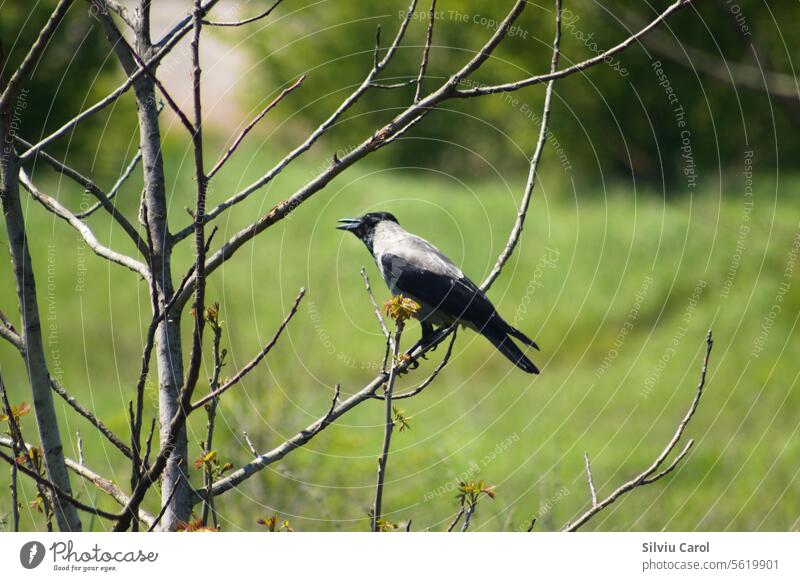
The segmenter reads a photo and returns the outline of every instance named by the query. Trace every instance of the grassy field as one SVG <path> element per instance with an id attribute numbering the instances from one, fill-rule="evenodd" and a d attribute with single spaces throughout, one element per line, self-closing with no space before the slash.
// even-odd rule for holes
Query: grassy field
<path id="1" fill-rule="evenodd" d="M 589 505 L 582 453 L 589 452 L 600 496 L 649 465 L 667 442 L 695 392 L 707 329 L 713 328 L 716 341 L 706 394 L 687 433 L 696 443 L 684 464 L 669 477 L 618 502 L 586 527 L 598 530 L 797 530 L 800 507 L 798 418 L 800 346 L 796 333 L 800 304 L 796 269 L 798 182 L 769 183 L 759 182 L 750 200 L 738 175 L 704 191 L 670 198 L 620 185 L 604 190 L 547 176 L 537 194 L 519 247 L 489 295 L 501 311 L 543 348 L 533 357 L 543 374 L 531 378 L 513 367 L 482 338 L 466 331 L 459 335 L 452 360 L 435 385 L 399 406 L 411 417 L 411 429 L 395 434 L 388 470 L 386 518 L 401 524 L 413 517 L 414 529 L 442 530 L 457 508 L 454 488 L 462 477 L 495 485 L 498 497 L 481 501 L 473 522 L 476 530 L 519 530 L 537 515 L 539 531 L 557 529 Z M 222 401 L 216 426 L 219 458 L 239 466 L 251 457 L 240 433 L 245 429 L 260 450 L 276 445 L 325 412 L 337 382 L 348 395 L 373 378 L 384 346 L 358 272 L 365 264 L 380 301 L 388 295 L 367 252 L 354 237 L 334 230 L 335 219 L 377 209 L 394 211 L 401 223 L 435 243 L 478 282 L 489 272 L 513 222 L 521 179 L 466 185 L 448 177 L 412 169 L 349 172 L 226 264 L 212 279 L 207 297 L 220 303 L 230 361 L 225 375 L 248 361 L 271 336 L 302 285 L 309 292 L 285 337 L 256 372 Z M 146 287 L 132 275 L 94 257 L 69 228 L 31 204 L 28 224 L 52 371 L 80 399 L 120 434 L 127 434 L 125 409 L 133 391 L 149 309 Z M 381 402 L 361 405 L 300 450 L 218 499 L 223 530 L 257 529 L 256 518 L 278 514 L 298 530 L 367 530 L 381 436 Z M 68 455 L 76 458 L 75 431 L 81 430 L 88 464 L 127 488 L 127 466 L 119 454 L 70 411 L 60 415 Z M 310 166 L 286 175 L 222 220 L 214 246 L 273 205 L 315 169 Z M 9 346 L 0 343 L 0 363 L 15 402 L 31 401 L 21 363 Z M 187 225 L 191 178 L 170 179 L 187 189 L 173 192 L 173 223 Z M 0 262 L 0 309 L 17 316 L 9 262 Z M 252 164 L 234 166 L 217 180 L 233 189 L 259 173 L 255 157 Z M 93 222 L 101 238 L 130 253 L 129 244 L 99 216 Z M 442 347 L 418 371 L 399 380 L 401 390 L 417 383 L 444 353 Z M 0 470 L 0 516 L 9 513 L 8 470 Z M 191 423 L 190 447 L 195 455 L 206 421 L 198 415 Z M 131 184 L 119 203 L 134 216 L 136 184 Z M 80 498 L 95 501 L 99 492 L 74 478 Z M 42 528 L 42 520 L 25 510 L 24 528 Z M 152 418 L 157 388 L 149 384 L 147 413 Z M 176 262 L 184 269 L 192 258 L 188 248 Z M 35 437 L 34 419 L 23 420 L 28 437 Z M 228 194 L 215 184 L 211 196 L 216 202 Z M 404 339 L 415 341 L 419 326 L 411 324 Z M 61 200 L 79 199 L 63 186 Z"/>

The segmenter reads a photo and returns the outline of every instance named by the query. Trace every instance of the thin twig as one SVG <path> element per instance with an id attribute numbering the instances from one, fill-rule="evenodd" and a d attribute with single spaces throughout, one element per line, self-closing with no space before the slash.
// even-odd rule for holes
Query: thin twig
<path id="1" fill-rule="evenodd" d="M 656 27 L 673 13 L 691 4 L 694 0 L 676 0 L 647 25 L 615 46 L 593 57 L 566 68 L 550 73 L 531 77 L 514 82 L 495 85 L 481 86 L 470 89 L 457 90 L 454 94 L 455 97 L 464 98 L 514 91 L 521 88 L 566 77 L 606 61 L 612 56 L 626 49 Z"/>
<path id="2" fill-rule="evenodd" d="M 435 12 L 437 0 L 431 0 L 431 7 L 429 13 L 428 27 L 427 27 L 425 44 L 423 50 L 422 57 L 416 82 L 416 89 L 414 98 L 414 102 L 418 102 L 420 100 L 422 93 L 424 78 L 427 70 L 429 58 L 429 53 L 431 46 L 435 20 Z"/>
<path id="3" fill-rule="evenodd" d="M 108 200 L 113 200 L 119 192 L 126 181 L 132 175 L 142 158 L 142 153 L 140 148 L 131 161 L 117 180 L 109 191 L 107 197 Z M 93 206 L 82 212 L 75 214 L 78 219 L 86 219 L 103 206 L 101 202 L 96 202 Z"/>
<path id="4" fill-rule="evenodd" d="M 133 258 L 115 251 L 101 244 L 91 229 L 55 199 L 42 193 L 30 180 L 24 170 L 20 169 L 19 176 L 20 182 L 43 207 L 68 223 L 80 234 L 86 243 L 97 255 L 132 270 L 148 281 L 150 275 L 148 269 L 144 264 Z"/>
<path id="5" fill-rule="evenodd" d="M 137 70 L 128 75 L 126 80 L 110 94 L 72 118 L 55 131 L 41 140 L 19 156 L 20 160 L 28 159 L 40 149 L 67 133 L 84 120 L 114 103 L 118 98 L 129 90 L 139 78 L 145 74 L 145 69 L 139 66 Z M 157 44 L 160 48 L 146 63 L 149 68 L 158 64 L 192 28 L 184 19 L 160 41 Z M 209 0 L 204 6 L 205 13 L 220 0 Z"/>
<path id="6" fill-rule="evenodd" d="M 471 519 L 476 509 L 476 503 L 471 503 L 471 502 L 467 504 L 466 510 L 464 514 L 464 520 L 460 532 L 466 532 L 471 522 Z"/>
<path id="7" fill-rule="evenodd" d="M 161 520 L 169 507 L 173 497 L 177 491 L 180 480 L 176 480 L 165 502 L 162 503 L 162 507 L 149 527 L 147 532 L 151 532 L 155 530 Z"/>
<path id="8" fill-rule="evenodd" d="M 585 468 L 587 476 L 587 480 L 592 502 L 592 507 L 597 506 L 597 495 L 593 480 L 593 476 L 592 474 L 590 460 L 587 452 L 584 452 Z"/>
<path id="9" fill-rule="evenodd" d="M 213 334 L 213 370 L 210 385 L 211 392 L 219 386 L 219 379 L 224 362 L 220 344 L 221 342 L 222 328 L 217 319 L 212 326 Z M 213 451 L 213 440 L 217 407 L 219 399 L 215 397 L 206 406 L 207 417 L 206 434 L 203 449 L 205 456 Z M 217 518 L 212 495 L 207 493 L 207 498 L 203 506 L 202 522 L 207 525 L 209 513 L 213 516 L 214 527 L 217 527 Z M 211 471 L 206 467 L 204 474 L 204 483 L 206 490 L 210 491 L 213 484 Z M 215 315 L 219 318 L 219 312 Z"/>
<path id="10" fill-rule="evenodd" d="M 334 389 L 334 393 L 329 410 L 323 418 L 323 420 L 318 424 L 316 428 L 316 433 L 322 430 L 330 424 L 330 420 L 339 402 L 341 388 L 340 384 L 335 384 Z"/>
<path id="11" fill-rule="evenodd" d="M 195 177 L 197 184 L 194 227 L 195 251 L 194 306 L 193 310 L 194 328 L 188 369 L 182 389 L 191 396 L 198 380 L 202 358 L 203 334 L 205 323 L 205 288 L 206 284 L 205 261 L 206 256 L 205 225 L 204 217 L 208 180 L 204 167 L 201 98 L 201 70 L 199 52 L 199 47 L 202 25 L 202 13 L 201 0 L 195 0 L 193 18 L 194 33 L 190 43 L 191 51 L 194 119 L 191 133 L 195 164 Z"/>
<path id="12" fill-rule="evenodd" d="M 235 139 L 233 143 L 214 166 L 208 173 L 209 181 L 217 173 L 234 152 L 246 136 L 255 126 L 264 117 L 283 100 L 283 98 L 296 89 L 300 87 L 306 78 L 306 74 L 302 76 L 290 86 L 286 88 L 261 111 L 240 133 Z"/>
<path id="13" fill-rule="evenodd" d="M 76 444 L 78 455 L 78 461 L 80 465 L 84 465 L 85 461 L 84 452 L 83 442 L 81 436 L 80 431 L 76 429 Z"/>
<path id="14" fill-rule="evenodd" d="M 383 335 L 389 340 L 391 335 L 382 314 L 379 306 L 374 296 L 365 267 L 361 266 L 360 272 L 367 292 L 373 307 L 377 319 L 381 328 Z"/>
<path id="15" fill-rule="evenodd" d="M 447 530 L 447 532 L 451 532 L 453 531 L 463 515 L 464 515 L 465 509 L 465 508 L 462 504 L 459 511 L 456 515 L 454 519 L 449 526 Z"/>
<path id="16" fill-rule="evenodd" d="M 197 401 L 190 406 L 190 411 L 194 411 L 220 395 L 235 385 L 249 373 L 270 351 L 275 345 L 279 339 L 282 333 L 296 313 L 298 309 L 300 302 L 305 295 L 305 289 L 301 288 L 290 311 L 285 318 L 272 338 L 253 359 L 238 371 L 234 376 L 219 387 Z"/>
<path id="17" fill-rule="evenodd" d="M 9 431 L 10 437 L 5 445 L 13 451 L 15 458 L 23 456 L 26 464 L 30 470 L 34 471 L 38 470 L 32 458 L 28 453 L 29 448 L 26 444 L 19 424 L 15 416 L 9 400 L 7 390 L 1 373 L 0 376 L 0 397 L 3 407 L 8 418 Z M 37 482 L 36 485 L 38 492 L 43 501 L 45 514 L 51 515 L 51 508 L 52 504 L 49 495 L 49 491 L 43 486 Z M 12 468 L 12 475 L 16 480 L 18 471 L 15 463 Z M 48 516 L 48 530 L 53 529 L 50 520 Z M 0 445 L 5 441 L 0 436 Z"/>
<path id="18" fill-rule="evenodd" d="M 413 397 L 420 393 L 432 383 L 447 364 L 450 359 L 457 334 L 457 329 L 454 329 L 452 333 L 452 337 L 445 354 L 442 360 L 428 377 L 415 388 L 409 391 L 392 396 L 394 401 Z M 375 394 L 375 399 L 383 399 L 383 396 L 379 394 Z"/>
<path id="19" fill-rule="evenodd" d="M 91 194 L 98 200 L 97 204 L 105 209 L 110 216 L 114 219 L 133 242 L 141 254 L 146 257 L 148 248 L 138 232 L 122 213 L 121 214 L 111 202 L 111 197 L 104 192 L 91 180 L 72 168 L 40 149 L 35 154 L 61 174 L 73 180 L 85 191 Z M 16 140 L 27 147 L 32 145 L 22 138 L 16 137 Z M 75 218 L 81 219 L 81 215 L 74 214 Z"/>
<path id="20" fill-rule="evenodd" d="M 540 129 L 535 149 L 531 161 L 523 195 L 514 226 L 511 231 L 506 245 L 500 254 L 492 270 L 481 285 L 480 290 L 487 291 L 500 274 L 504 266 L 511 256 L 518 242 L 522 232 L 536 182 L 539 163 L 543 152 L 547 137 L 552 98 L 555 80 L 551 79 L 547 84 L 540 122 Z M 550 67 L 551 74 L 557 70 L 560 53 L 561 29 L 561 12 L 562 4 L 561 0 L 556 0 L 555 13 L 555 35 L 553 40 Z"/>
<path id="21" fill-rule="evenodd" d="M 693 442 L 689 441 L 683 450 L 667 468 L 657 473 L 670 454 L 676 447 L 688 424 L 696 411 L 704 391 L 705 386 L 709 360 L 713 345 L 712 334 L 709 330 L 706 340 L 706 349 L 701 370 L 700 379 L 693 399 L 685 415 L 678 425 L 672 438 L 650 466 L 633 478 L 620 486 L 601 501 L 593 502 L 591 507 L 574 521 L 567 524 L 562 530 L 567 531 L 576 531 L 597 514 L 629 492 L 639 487 L 655 482 L 670 473 L 686 456 Z"/>
<path id="22" fill-rule="evenodd" d="M 78 500 L 48 479 L 26 466 L 16 463 L 15 459 L 0 451 L 0 459 L 12 465 L 16 464 L 19 471 L 36 481 L 39 484 L 49 489 L 62 500 L 71 504 L 82 511 L 111 520 L 118 520 L 121 516 L 104 511 L 88 505 Z"/>
<path id="23" fill-rule="evenodd" d="M 242 433 L 245 441 L 250 451 L 253 455 L 254 457 L 258 457 L 259 455 L 256 448 L 255 447 L 249 436 L 247 431 L 243 431 Z"/>
<path id="24" fill-rule="evenodd" d="M 382 501 L 385 482 L 386 470 L 394 424 L 392 402 L 392 394 L 397 375 L 398 361 L 400 354 L 400 343 L 404 324 L 403 320 L 397 319 L 396 328 L 393 338 L 393 362 L 384 391 L 384 435 L 381 453 L 379 457 L 375 497 L 372 514 L 372 532 L 379 532 L 382 511 Z"/>
<path id="25" fill-rule="evenodd" d="M 236 27 L 248 24 L 260 20 L 270 15 L 284 0 L 276 0 L 267 10 L 255 16 L 238 21 L 217 21 L 203 20 L 202 23 L 209 26 L 228 27 Z"/>
<path id="26" fill-rule="evenodd" d="M 0 96 L 0 112 L 7 112 L 22 86 L 29 77 L 62 20 L 73 2 L 73 0 L 60 0 L 34 43 L 31 47 L 20 65 L 6 84 Z"/>
<path id="27" fill-rule="evenodd" d="M 304 142 L 289 153 L 268 172 L 252 184 L 207 212 L 206 221 L 212 220 L 228 208 L 239 203 L 268 183 L 280 173 L 294 160 L 312 147 L 317 140 L 336 124 L 340 117 L 354 105 L 368 89 L 373 80 L 389 64 L 405 34 L 416 6 L 417 0 L 411 0 L 408 11 L 399 28 L 393 41 L 387 50 L 383 58 L 374 65 L 361 83 L 339 106 L 332 114 L 309 135 Z M 191 230 L 187 227 L 175 233 L 175 240 L 179 241 L 190 234 Z M 212 257 L 209 266 L 209 272 L 215 268 Z M 180 301 L 181 305 L 186 301 Z"/>

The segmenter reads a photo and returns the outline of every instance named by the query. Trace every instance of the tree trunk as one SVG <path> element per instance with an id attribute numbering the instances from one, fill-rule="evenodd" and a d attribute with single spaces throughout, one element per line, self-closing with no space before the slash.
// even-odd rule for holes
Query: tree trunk
<path id="1" fill-rule="evenodd" d="M 166 194 L 162 152 L 154 85 L 149 77 L 143 76 L 135 87 L 138 106 L 138 114 L 144 181 L 143 203 L 146 207 L 150 236 L 153 245 L 152 268 L 159 304 L 163 307 L 173 296 L 171 265 L 172 240 L 168 228 Z M 156 331 L 156 355 L 158 367 L 160 440 L 166 440 L 170 423 L 178 410 L 178 397 L 183 381 L 182 344 L 180 330 L 180 312 L 166 316 Z M 191 501 L 187 470 L 187 442 L 185 426 L 178 435 L 175 446 L 162 476 L 162 502 L 166 502 L 175 487 L 177 487 L 161 522 L 162 530 L 174 530 L 179 522 L 189 522 L 191 513 Z M 137 53 L 149 55 L 149 47 L 145 52 L 139 46 Z"/>
<path id="2" fill-rule="evenodd" d="M 31 388 L 35 414 L 48 477 L 52 483 L 71 495 L 71 488 L 64 459 L 62 443 L 56 416 L 43 344 L 34 276 L 26 234 L 24 216 L 19 196 L 18 161 L 13 146 L 13 134 L 8 115 L 0 113 L 0 138 L 2 142 L 2 152 L 0 156 L 0 192 L 22 321 L 22 334 L 25 347 L 24 358 Z M 60 531 L 81 531 L 81 523 L 76 508 L 53 493 L 52 505 Z"/>

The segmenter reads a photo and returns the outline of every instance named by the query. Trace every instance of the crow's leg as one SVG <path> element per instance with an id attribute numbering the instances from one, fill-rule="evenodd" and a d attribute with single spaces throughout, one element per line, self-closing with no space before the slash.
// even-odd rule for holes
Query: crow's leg
<path id="1" fill-rule="evenodd" d="M 420 339 L 409 349 L 409 352 L 412 352 L 419 347 L 423 347 L 430 343 L 430 342 L 435 335 L 434 327 L 430 322 L 422 320 L 420 322 L 422 334 Z"/>

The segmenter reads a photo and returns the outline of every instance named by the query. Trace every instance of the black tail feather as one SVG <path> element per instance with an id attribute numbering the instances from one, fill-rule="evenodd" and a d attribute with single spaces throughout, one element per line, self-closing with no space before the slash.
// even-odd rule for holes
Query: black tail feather
<path id="1" fill-rule="evenodd" d="M 528 373 L 535 374 L 539 374 L 539 370 L 524 354 L 507 334 L 494 328 L 484 328 L 482 333 L 501 353 L 519 368 Z M 518 331 L 515 332 L 525 338 L 525 342 L 535 347 L 533 342 Z"/>
<path id="2" fill-rule="evenodd" d="M 521 332 L 510 325 L 506 324 L 507 328 L 506 332 L 523 343 L 531 347 L 532 347 L 538 351 L 539 347 L 536 343 Z"/>

